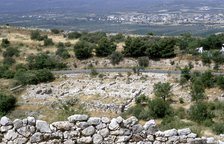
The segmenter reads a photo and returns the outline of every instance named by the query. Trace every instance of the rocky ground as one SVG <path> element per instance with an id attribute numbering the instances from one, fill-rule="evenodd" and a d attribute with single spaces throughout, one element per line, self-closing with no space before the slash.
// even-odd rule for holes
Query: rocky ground
<path id="1" fill-rule="evenodd" d="M 27 103 L 37 104 L 48 105 L 59 99 L 65 99 L 73 97 L 80 99 L 80 102 L 86 106 L 89 111 L 97 109 L 103 111 L 111 111 L 117 113 L 128 108 L 133 102 L 136 97 L 142 94 L 152 98 L 153 96 L 153 85 L 158 82 L 171 82 L 173 86 L 173 95 L 175 95 L 175 99 L 182 98 L 187 102 L 190 102 L 190 98 L 189 91 L 181 91 L 182 87 L 177 83 L 178 76 L 166 74 L 158 74 L 144 73 L 140 75 L 127 73 L 107 73 L 103 74 L 93 77 L 88 74 L 79 74 L 63 76 L 55 81 L 56 82 L 28 86 L 25 92 L 22 96 L 22 99 Z"/>

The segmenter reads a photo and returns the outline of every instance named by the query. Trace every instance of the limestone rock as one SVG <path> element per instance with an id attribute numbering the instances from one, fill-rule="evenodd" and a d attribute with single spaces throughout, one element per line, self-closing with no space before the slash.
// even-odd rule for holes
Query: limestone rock
<path id="1" fill-rule="evenodd" d="M 98 134 L 94 134 L 93 137 L 93 144 L 101 144 L 103 141 L 103 137 L 102 136 Z"/>
<path id="2" fill-rule="evenodd" d="M 182 129 L 178 129 L 178 135 L 181 135 L 179 136 L 183 135 L 187 135 L 191 133 L 191 130 L 189 128 L 186 128 Z"/>
<path id="3" fill-rule="evenodd" d="M 45 121 L 39 120 L 36 121 L 36 126 L 37 130 L 43 133 L 50 133 L 51 131 L 49 124 Z"/>
<path id="4" fill-rule="evenodd" d="M 166 137 L 170 137 L 178 135 L 177 134 L 177 130 L 175 129 L 170 129 L 172 130 L 167 130 L 163 132 L 165 136 Z"/>
<path id="5" fill-rule="evenodd" d="M 86 136 L 90 136 L 94 134 L 95 132 L 95 128 L 92 126 L 90 126 L 88 127 L 83 130 L 82 129 L 82 134 Z"/>
<path id="6" fill-rule="evenodd" d="M 7 125 L 9 126 L 1 126 L 1 127 L 0 131 L 4 133 L 5 132 L 6 132 L 14 127 L 11 125 Z"/>
<path id="7" fill-rule="evenodd" d="M 44 137 L 43 136 L 40 132 L 36 132 L 38 133 L 34 133 L 31 137 L 30 139 L 31 143 L 37 143 L 42 141 Z"/>
<path id="8" fill-rule="evenodd" d="M 91 125 L 99 125 L 101 122 L 101 118 L 93 117 L 92 117 L 88 119 L 87 123 L 89 123 Z"/>
<path id="9" fill-rule="evenodd" d="M 130 140 L 131 137 L 129 136 L 118 136 L 117 139 L 116 143 L 128 142 L 126 141 Z"/>
<path id="10" fill-rule="evenodd" d="M 11 130 L 10 130 L 6 133 L 5 138 L 5 139 L 9 140 L 13 140 L 17 138 L 18 136 L 18 135 L 13 129 Z"/>
<path id="11" fill-rule="evenodd" d="M 110 133 L 108 128 L 105 128 L 101 130 L 100 129 L 99 133 L 103 138 L 104 136 L 104 138 L 108 136 L 109 134 Z"/>
<path id="12" fill-rule="evenodd" d="M 110 123 L 110 119 L 106 117 L 103 117 L 101 118 L 102 122 L 107 124 Z"/>
<path id="13" fill-rule="evenodd" d="M 60 122 L 56 122 L 52 123 L 52 126 L 56 127 L 57 130 L 64 131 L 69 131 L 73 126 L 73 124 L 67 121 L 58 121 Z"/>
<path id="14" fill-rule="evenodd" d="M 13 122 L 13 124 L 15 129 L 19 129 L 19 128 L 23 127 L 23 121 L 19 119 L 15 119 Z"/>
<path id="15" fill-rule="evenodd" d="M 76 141 L 78 142 L 76 143 L 81 144 L 87 144 L 92 143 L 92 138 L 90 137 L 82 137 Z"/>
<path id="16" fill-rule="evenodd" d="M 7 126 L 12 124 L 12 121 L 8 118 L 5 116 L 1 118 L 0 123 L 2 126 Z"/>
<path id="17" fill-rule="evenodd" d="M 68 121 L 72 123 L 79 121 L 87 121 L 89 117 L 88 115 L 75 115 L 68 117 Z"/>
<path id="18" fill-rule="evenodd" d="M 27 117 L 28 126 L 29 125 L 35 125 L 36 121 L 34 117 Z"/>
<path id="19" fill-rule="evenodd" d="M 123 121 L 123 123 L 125 127 L 129 127 L 135 125 L 138 121 L 139 120 L 135 117 L 133 116 Z"/>
<path id="20" fill-rule="evenodd" d="M 77 122 L 76 124 L 78 128 L 84 129 L 90 126 L 89 123 L 85 122 Z"/>
<path id="21" fill-rule="evenodd" d="M 152 127 L 155 127 L 156 125 L 156 124 L 155 120 L 151 120 L 147 122 L 146 122 L 144 126 L 143 126 L 145 130 L 147 130 Z"/>
<path id="22" fill-rule="evenodd" d="M 112 130 L 117 130 L 119 128 L 119 124 L 118 124 L 116 119 L 114 119 L 116 118 L 112 119 L 109 125 L 109 129 Z"/>

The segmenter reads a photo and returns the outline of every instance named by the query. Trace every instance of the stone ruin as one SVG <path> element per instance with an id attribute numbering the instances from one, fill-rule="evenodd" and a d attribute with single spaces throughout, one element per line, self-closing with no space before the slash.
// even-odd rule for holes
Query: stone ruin
<path id="1" fill-rule="evenodd" d="M 2 117 L 0 121 L 0 143 L 3 144 L 7 143 L 8 144 L 40 144 L 105 144 L 169 144 L 204 144 L 208 143 L 217 144 L 222 144 L 223 142 L 219 141 L 215 141 L 214 138 L 200 138 L 188 128 L 180 129 L 172 129 L 164 131 L 160 131 L 157 126 L 154 120 L 151 120 L 145 123 L 144 125 L 138 124 L 138 118 L 132 117 L 125 119 L 119 117 L 111 119 L 106 117 L 90 117 L 87 115 L 73 115 L 69 117 L 67 121 L 60 121 L 49 124 L 45 121 L 37 120 L 33 117 L 28 117 L 22 120 L 16 119 L 13 121 L 6 117 Z"/>

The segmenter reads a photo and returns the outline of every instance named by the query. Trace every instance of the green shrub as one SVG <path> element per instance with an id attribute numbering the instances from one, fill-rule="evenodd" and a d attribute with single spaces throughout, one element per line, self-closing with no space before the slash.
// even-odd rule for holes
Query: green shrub
<path id="1" fill-rule="evenodd" d="M 190 107 L 189 112 L 190 119 L 199 123 L 202 123 L 207 120 L 212 120 L 213 115 L 209 109 L 207 103 L 203 102 L 198 102 L 196 103 Z"/>
<path id="2" fill-rule="evenodd" d="M 121 60 L 122 62 L 123 58 L 123 54 L 119 52 L 116 52 L 116 51 L 112 53 L 109 58 L 110 58 L 110 62 L 114 65 L 119 64 Z"/>
<path id="3" fill-rule="evenodd" d="M 52 39 L 50 38 L 45 38 L 44 41 L 44 46 L 50 46 L 54 45 L 54 43 Z"/>
<path id="4" fill-rule="evenodd" d="M 70 54 L 69 53 L 65 48 L 61 47 L 57 49 L 56 54 L 57 55 L 63 58 L 64 59 L 66 59 L 70 57 Z"/>
<path id="5" fill-rule="evenodd" d="M 224 76 L 217 76 L 216 78 L 216 82 L 219 87 L 219 88 L 224 89 Z"/>
<path id="6" fill-rule="evenodd" d="M 111 41 L 114 42 L 119 43 L 120 42 L 124 42 L 125 40 L 125 36 L 121 33 L 119 33 L 113 36 L 110 36 Z"/>
<path id="7" fill-rule="evenodd" d="M 198 79 L 194 80 L 191 86 L 191 90 L 190 94 L 191 92 L 192 101 L 198 101 L 205 98 L 205 97 L 204 93 L 205 89 L 204 85 L 201 79 L 200 78 L 196 78 Z"/>
<path id="8" fill-rule="evenodd" d="M 149 65 L 149 61 L 148 57 L 139 57 L 138 60 L 138 65 L 141 67 L 148 67 Z"/>
<path id="9" fill-rule="evenodd" d="M 57 45 L 57 48 L 65 48 L 65 44 L 61 42 L 60 41 Z"/>
<path id="10" fill-rule="evenodd" d="M 132 37 L 128 37 L 125 42 L 124 50 L 123 52 L 125 56 L 132 57 L 136 57 L 145 56 L 145 52 L 148 46 L 148 44 L 149 42 L 144 40 L 143 38 L 139 38 L 139 37 L 136 38 Z"/>
<path id="11" fill-rule="evenodd" d="M 203 52 L 201 56 L 201 58 L 204 66 L 205 65 L 210 65 L 212 61 L 212 54 L 209 52 Z"/>
<path id="12" fill-rule="evenodd" d="M 16 102 L 16 98 L 13 96 L 9 95 L 5 95 L 1 93 L 0 94 L 0 117 L 4 116 L 5 115 L 15 107 Z"/>
<path id="13" fill-rule="evenodd" d="M 214 86 L 215 79 L 212 73 L 210 72 L 212 71 L 207 71 L 203 73 L 202 73 L 200 78 L 203 83 L 204 87 L 206 88 L 210 88 Z"/>
<path id="14" fill-rule="evenodd" d="M 7 50 L 3 52 L 3 57 L 11 57 L 15 56 L 18 57 L 20 52 L 17 48 L 9 47 L 6 49 Z"/>
<path id="15" fill-rule="evenodd" d="M 10 45 L 10 41 L 7 39 L 2 39 L 2 41 L 1 46 L 5 48 L 9 46 Z"/>
<path id="16" fill-rule="evenodd" d="M 56 29 L 51 29 L 51 32 L 54 34 L 59 34 L 60 32 L 60 30 Z"/>
<path id="17" fill-rule="evenodd" d="M 48 82 L 54 80 L 54 77 L 52 73 L 48 70 L 44 69 L 40 70 L 31 70 L 27 71 L 23 70 L 18 70 L 15 75 L 15 79 L 19 81 L 20 83 L 24 85 L 31 84 L 37 84 L 43 82 Z"/>
<path id="18" fill-rule="evenodd" d="M 170 58 L 175 56 L 176 55 L 175 52 L 175 47 L 176 43 L 175 39 L 171 38 L 162 38 L 157 41 L 153 43 L 148 47 L 147 48 L 145 52 L 148 57 L 151 58 L 156 58 L 154 59 L 163 58 Z"/>
<path id="19" fill-rule="evenodd" d="M 84 32 L 80 38 L 82 41 L 88 41 L 86 42 L 97 44 L 101 39 L 106 38 L 107 38 L 107 37 L 106 33 L 102 32 L 87 33 Z"/>
<path id="20" fill-rule="evenodd" d="M 154 84 L 154 89 L 153 89 L 155 96 L 156 96 L 163 99 L 164 101 L 173 94 L 171 92 L 172 85 L 169 83 L 163 83 L 159 82 L 159 83 Z"/>
<path id="21" fill-rule="evenodd" d="M 116 45 L 112 42 L 106 38 L 102 38 L 98 43 L 98 47 L 97 45 L 96 49 L 95 53 L 96 51 L 96 56 L 103 57 L 105 57 L 111 55 L 116 49 Z"/>
<path id="22" fill-rule="evenodd" d="M 15 62 L 16 63 L 15 59 L 11 57 L 5 57 L 3 60 L 3 64 L 8 66 L 12 66 Z"/>
<path id="23" fill-rule="evenodd" d="M 10 79 L 14 77 L 14 72 L 10 70 L 9 70 L 8 66 L 0 66 L 0 78 L 3 78 Z"/>
<path id="24" fill-rule="evenodd" d="M 179 129 L 188 127 L 192 125 L 193 124 L 181 121 L 181 119 L 177 118 L 179 117 L 168 116 L 164 118 L 163 119 L 160 125 L 159 126 L 160 129 L 163 130 L 167 130 L 175 128 L 175 129 Z"/>
<path id="25" fill-rule="evenodd" d="M 149 106 L 150 115 L 154 118 L 162 118 L 166 116 L 170 115 L 174 112 L 173 111 L 169 104 L 167 104 L 169 103 L 160 98 L 157 98 L 149 102 L 148 108 Z"/>
<path id="26" fill-rule="evenodd" d="M 136 104 L 139 104 L 148 103 L 149 99 L 149 98 L 144 95 L 142 95 L 138 96 L 135 100 Z"/>
<path id="27" fill-rule="evenodd" d="M 68 39 L 77 39 L 81 37 L 82 36 L 81 33 L 77 32 L 72 32 L 68 33 Z"/>
<path id="28" fill-rule="evenodd" d="M 62 63 L 57 59 L 54 57 L 48 55 L 44 53 L 40 53 L 36 55 L 32 55 L 27 58 L 28 65 L 29 69 L 37 69 L 35 70 L 40 69 L 61 69 L 66 68 L 66 65 Z"/>
<path id="29" fill-rule="evenodd" d="M 35 40 L 42 41 L 44 38 L 41 36 L 40 31 L 36 30 L 35 30 L 31 32 L 31 37 L 30 35 L 31 39 L 31 40 Z"/>
<path id="30" fill-rule="evenodd" d="M 186 118 L 187 114 L 186 110 L 183 108 L 181 107 L 176 110 L 175 111 L 175 115 L 179 117 L 181 119 L 182 119 Z"/>
<path id="31" fill-rule="evenodd" d="M 80 41 L 74 46 L 74 50 L 76 58 L 81 60 L 90 58 L 92 56 L 92 52 L 94 45 L 91 44 L 87 42 L 83 41 Z"/>
<path id="32" fill-rule="evenodd" d="M 224 123 L 215 123 L 212 128 L 215 133 L 219 135 L 219 134 L 223 134 L 224 132 Z"/>

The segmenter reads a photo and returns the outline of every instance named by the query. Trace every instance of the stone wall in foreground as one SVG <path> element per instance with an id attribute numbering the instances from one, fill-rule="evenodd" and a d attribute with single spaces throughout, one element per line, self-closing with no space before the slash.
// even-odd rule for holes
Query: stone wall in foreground
<path id="1" fill-rule="evenodd" d="M 110 119 L 106 117 L 98 118 L 100 117 L 90 117 L 86 115 L 74 115 L 69 117 L 68 116 L 68 121 L 61 121 L 50 124 L 46 122 L 41 120 L 37 120 L 33 117 L 29 117 L 23 120 L 17 119 L 13 121 L 6 117 L 2 117 L 0 121 L 0 143 L 3 144 L 7 143 L 8 144 L 41 143 L 42 144 L 76 144 L 74 143 L 83 144 L 91 143 L 96 144 L 121 144 L 125 143 L 136 144 L 178 144 L 182 143 L 195 144 L 216 143 L 213 138 L 198 138 L 196 134 L 191 132 L 190 128 L 180 129 L 173 129 L 162 132 L 163 131 L 159 131 L 154 120 L 150 120 L 143 125 L 138 124 L 138 120 L 134 117 L 131 117 L 125 120 L 121 117 Z"/>

